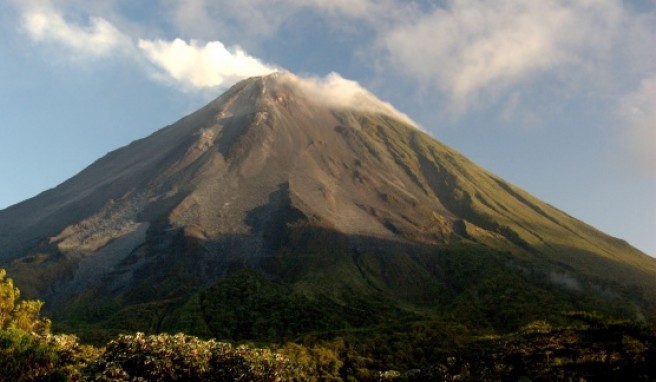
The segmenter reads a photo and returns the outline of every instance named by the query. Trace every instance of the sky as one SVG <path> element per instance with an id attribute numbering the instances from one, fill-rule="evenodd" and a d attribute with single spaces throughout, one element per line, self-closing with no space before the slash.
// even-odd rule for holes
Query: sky
<path id="1" fill-rule="evenodd" d="M 0 0 L 0 210 L 31 197 L 68 179 L 106 153 L 148 135 L 206 104 L 241 79 L 284 69 L 323 84 L 342 78 L 356 82 L 413 119 L 428 134 L 456 149 L 486 169 L 573 216 L 656 257 L 656 0 L 448 0 L 440 1 L 384 0 L 97 0 Z"/>

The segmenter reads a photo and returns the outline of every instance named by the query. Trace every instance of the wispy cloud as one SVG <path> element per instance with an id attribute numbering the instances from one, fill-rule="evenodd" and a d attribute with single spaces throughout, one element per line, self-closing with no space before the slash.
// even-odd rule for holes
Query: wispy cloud
<path id="1" fill-rule="evenodd" d="M 121 50 L 128 53 L 124 56 L 135 62 L 143 63 L 142 67 L 154 78 L 186 90 L 213 87 L 225 87 L 243 78 L 270 73 L 276 70 L 274 66 L 265 64 L 258 59 L 248 54 L 238 46 L 227 48 L 221 41 L 212 41 L 201 43 L 195 40 L 185 41 L 178 38 L 169 41 L 141 39 L 135 44 L 134 39 L 120 32 L 116 26 L 102 17 L 92 16 L 78 17 L 73 20 L 69 19 L 49 1 L 27 1 L 17 2 L 21 15 L 21 27 L 32 40 L 46 45 L 63 46 L 68 50 L 63 56 L 69 58 L 95 58 L 107 56 Z"/>
<path id="2" fill-rule="evenodd" d="M 90 17 L 85 24 L 77 24 L 68 20 L 47 2 L 27 2 L 22 14 L 21 24 L 24 31 L 35 41 L 55 44 L 66 47 L 78 57 L 96 57 L 103 56 L 122 48 L 129 48 L 132 44 L 129 38 L 123 34 L 111 23 L 100 17 Z"/>
<path id="3" fill-rule="evenodd" d="M 455 105 L 462 112 L 478 99 L 484 91 L 504 89 L 537 75 L 563 66 L 576 64 L 597 58 L 614 38 L 623 16 L 621 4 L 613 0 L 605 2 L 571 1 L 528 2 L 517 0 L 504 0 L 492 2 L 472 0 L 449 1 L 445 8 L 436 8 L 409 23 L 397 25 L 381 35 L 380 45 L 385 50 L 392 65 L 419 81 L 431 83 L 450 96 Z"/>
<path id="4" fill-rule="evenodd" d="M 159 31 L 136 28 L 130 20 L 123 19 L 120 30 L 108 20 L 118 20 L 104 8 L 96 8 L 81 0 L 48 1 L 13 0 L 22 11 L 22 27 L 33 40 L 66 47 L 80 56 L 100 57 L 123 48 L 153 77 L 184 89 L 198 89 L 223 86 L 245 77 L 269 73 L 277 68 L 251 54 L 276 35 L 280 28 L 311 11 L 326 21 L 326 26 L 338 28 L 342 25 L 359 28 L 351 33 L 363 32 L 354 42 L 354 46 L 380 74 L 379 79 L 398 73 L 428 91 L 437 91 L 452 101 L 444 108 L 457 115 L 498 96 L 506 98 L 502 118 L 509 119 L 527 113 L 517 95 L 529 96 L 531 85 L 550 76 L 579 80 L 583 89 L 576 89 L 581 95 L 594 93 L 606 74 L 615 87 L 627 75 L 637 78 L 649 76 L 654 70 L 653 43 L 656 39 L 654 12 L 634 12 L 623 1 L 556 0 L 544 2 L 528 2 L 521 0 L 448 0 L 439 3 L 393 0 L 253 0 L 236 2 L 228 0 L 160 0 L 158 6 L 168 17 L 168 38 L 158 39 Z M 74 18 L 52 4 L 68 4 L 68 11 L 79 8 Z M 249 50 L 223 43 L 237 40 Z M 105 18 L 93 15 L 98 9 Z M 106 6 L 117 12 L 119 7 Z M 566 79 L 562 85 L 571 86 Z"/>
<path id="5" fill-rule="evenodd" d="M 358 40 L 359 51 L 380 73 L 399 72 L 426 90 L 439 92 L 452 101 L 447 107 L 451 114 L 460 115 L 474 107 L 495 102 L 497 97 L 509 97 L 518 93 L 528 94 L 531 85 L 546 78 L 560 80 L 562 85 L 582 94 L 601 93 L 602 88 L 622 76 L 621 69 L 643 77 L 646 67 L 652 66 L 650 52 L 654 39 L 654 18 L 630 8 L 630 4 L 622 1 L 556 0 L 544 2 L 528 2 L 521 0 L 484 1 L 480 0 L 449 0 L 437 3 L 393 0 L 276 0 L 255 0 L 236 2 L 225 0 L 185 0 L 174 4 L 169 9 L 180 30 L 202 36 L 205 31 L 227 33 L 225 41 L 234 41 L 233 31 L 237 30 L 246 45 L 254 48 L 266 42 L 287 22 L 308 12 L 316 12 L 332 29 L 344 26 L 362 28 L 369 37 Z M 617 57 L 632 56 L 619 67 Z"/>
<path id="6" fill-rule="evenodd" d="M 287 0 L 288 4 L 300 7 L 314 8 L 323 11 L 333 12 L 342 16 L 348 16 L 362 19 L 379 20 L 383 18 L 401 16 L 399 13 L 405 8 L 401 3 L 389 0 L 380 0 L 376 1 L 368 0 Z M 413 2 L 407 2 L 408 5 Z M 397 11 L 396 15 L 393 11 Z"/>
<path id="7" fill-rule="evenodd" d="M 274 36 L 277 30 L 283 22 L 299 9 L 295 6 L 290 6 L 290 0 L 280 0 L 276 1 L 266 0 L 235 1 L 229 0 L 181 0 L 179 1 L 165 1 L 167 11 L 171 21 L 180 36 L 190 36 L 195 38 L 209 40 L 219 35 L 228 41 L 238 40 L 242 44 L 248 42 L 258 42 L 270 36 Z"/>
<path id="8" fill-rule="evenodd" d="M 402 18 L 411 16 L 408 10 L 417 8 L 413 2 L 403 2 L 396 0 L 254 0 L 244 1 L 222 0 L 182 0 L 178 1 L 165 1 L 171 21 L 182 35 L 209 39 L 218 34 L 229 39 L 237 35 L 241 41 L 247 40 L 255 45 L 274 37 L 278 29 L 305 11 L 316 12 L 322 19 L 331 19 L 327 26 L 339 28 L 345 24 L 345 19 L 363 21 L 370 25 L 382 28 L 386 25 L 385 20 Z"/>
<path id="9" fill-rule="evenodd" d="M 139 40 L 138 46 L 150 61 L 162 69 L 166 77 L 159 76 L 159 78 L 169 78 L 188 88 L 216 87 L 229 85 L 240 79 L 270 73 L 277 70 L 274 66 L 265 64 L 258 59 L 249 55 L 238 46 L 228 49 L 219 41 L 213 41 L 203 44 L 193 40 L 188 43 L 180 39 L 170 41 L 158 40 L 154 41 L 146 40 Z"/>

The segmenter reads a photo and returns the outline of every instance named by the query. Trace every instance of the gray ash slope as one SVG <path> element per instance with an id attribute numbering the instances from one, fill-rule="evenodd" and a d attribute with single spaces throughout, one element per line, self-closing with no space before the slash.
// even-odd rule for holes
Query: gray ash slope
<path id="1" fill-rule="evenodd" d="M 45 299 L 49 306 L 63 310 L 92 300 L 119 296 L 127 304 L 167 298 L 156 289 L 184 297 L 241 267 L 260 269 L 272 277 L 284 279 L 288 272 L 270 264 L 285 243 L 289 246 L 290 231 L 302 232 L 309 228 L 337 234 L 357 253 L 370 252 L 389 253 L 414 246 L 443 248 L 473 244 L 508 254 L 512 258 L 537 264 L 557 283 L 561 278 L 576 286 L 583 279 L 605 284 L 603 293 L 613 295 L 618 290 L 637 290 L 649 299 L 656 296 L 656 261 L 618 239 L 612 238 L 556 209 L 482 169 L 412 126 L 385 104 L 364 93 L 365 107 L 352 108 L 332 101 L 287 72 L 242 81 L 202 109 L 149 136 L 106 155 L 62 185 L 0 212 L 0 266 L 7 267 L 27 296 Z M 371 261 L 365 270 L 357 263 L 359 275 L 345 277 L 351 285 L 338 290 L 362 289 L 397 290 L 397 283 L 415 283 L 416 292 L 440 275 L 422 260 L 396 262 L 387 260 Z M 292 283 L 307 291 L 312 279 L 333 280 L 307 265 L 303 274 L 295 274 Z M 170 287 L 173 274 L 185 274 L 187 278 Z M 315 287 L 316 294 L 333 287 Z M 298 248 L 299 263 L 306 248 Z"/>

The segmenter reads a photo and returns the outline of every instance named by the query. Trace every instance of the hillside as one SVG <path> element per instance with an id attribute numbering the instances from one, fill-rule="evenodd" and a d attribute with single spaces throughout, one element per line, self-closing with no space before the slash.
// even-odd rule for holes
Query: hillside
<path id="1" fill-rule="evenodd" d="M 310 334 L 329 336 L 340 331 L 376 327 L 391 322 L 415 322 L 438 319 L 460 324 L 474 332 L 486 333 L 514 331 L 537 319 L 566 323 L 566 311 L 597 311 L 615 318 L 655 320 L 656 316 L 656 261 L 619 239 L 613 238 L 545 203 L 483 169 L 415 127 L 412 122 L 363 89 L 357 106 L 336 102 L 290 73 L 280 73 L 242 81 L 200 110 L 146 137 L 106 155 L 63 184 L 0 212 L 0 265 L 8 268 L 27 296 L 46 300 L 46 308 L 62 326 L 91 338 L 104 338 L 122 330 L 154 332 L 180 330 L 207 337 L 282 340 Z"/>

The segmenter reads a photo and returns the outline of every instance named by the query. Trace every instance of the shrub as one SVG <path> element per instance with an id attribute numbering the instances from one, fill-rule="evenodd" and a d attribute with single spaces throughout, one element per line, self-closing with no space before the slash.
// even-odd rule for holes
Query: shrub
<path id="1" fill-rule="evenodd" d="M 20 293 L 19 289 L 14 287 L 12 279 L 6 277 L 6 271 L 0 268 L 0 330 L 14 328 L 22 330 L 27 332 L 39 334 L 46 334 L 50 332 L 50 320 L 40 316 L 40 312 L 43 302 L 35 300 L 25 300 L 19 301 Z"/>
<path id="2" fill-rule="evenodd" d="M 58 355 L 54 348 L 43 341 L 38 337 L 21 329 L 11 328 L 10 329 L 0 330 L 0 381 L 27 381 L 42 378 L 54 371 L 58 362 Z"/>
<path id="3" fill-rule="evenodd" d="M 108 344 L 104 353 L 86 372 L 89 379 L 99 381 L 141 381 L 146 380 L 169 381 L 271 381 L 290 380 L 293 368 L 286 358 L 269 350 L 251 348 L 247 346 L 234 347 L 230 344 L 212 340 L 204 341 L 192 336 L 181 334 L 171 335 L 167 334 L 151 335 L 138 334 L 132 335 L 122 335 Z"/>

